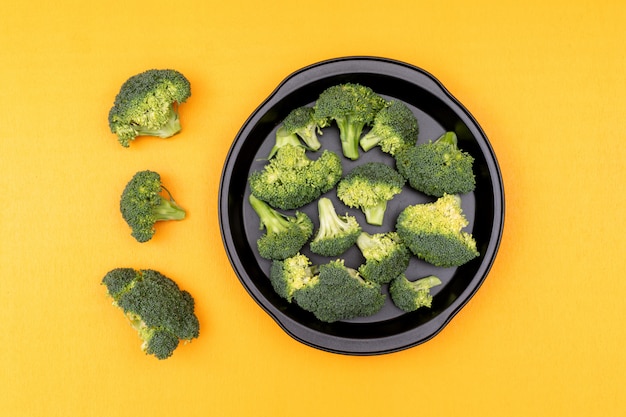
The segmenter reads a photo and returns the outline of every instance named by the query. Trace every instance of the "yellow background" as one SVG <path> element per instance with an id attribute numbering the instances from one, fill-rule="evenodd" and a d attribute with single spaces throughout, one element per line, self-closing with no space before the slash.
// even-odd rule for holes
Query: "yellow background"
<path id="1" fill-rule="evenodd" d="M 42 0 L 4 3 L 0 12 L 0 386 L 0 416 L 402 416 L 622 416 L 626 409 L 625 255 L 624 124 L 626 105 L 626 8 L 620 0 L 574 1 L 326 1 L 106 1 Z M 492 143 L 504 176 L 507 206 L 505 231 L 497 260 L 480 291 L 435 339 L 407 351 L 375 357 L 340 356 L 312 349 L 291 339 L 249 297 L 232 271 L 222 247 L 217 214 L 219 177 L 226 154 L 241 124 L 282 79 L 299 68 L 321 60 L 348 55 L 376 55 L 405 61 L 433 73 L 476 117 Z M 142 354 L 136 334 L 106 297 L 100 279 L 117 265 L 159 269 L 194 295 L 201 324 L 201 338 L 179 348 L 166 362 Z M 144 69 L 174 67 L 190 78 L 193 96 L 180 108 L 184 132 L 170 140 L 141 139 L 122 149 L 108 129 L 107 113 L 122 82 Z M 155 239 L 143 245 L 133 241 L 118 211 L 118 195 L 130 176 L 139 169 L 156 169 L 189 215 L 184 222 L 159 225 Z"/>

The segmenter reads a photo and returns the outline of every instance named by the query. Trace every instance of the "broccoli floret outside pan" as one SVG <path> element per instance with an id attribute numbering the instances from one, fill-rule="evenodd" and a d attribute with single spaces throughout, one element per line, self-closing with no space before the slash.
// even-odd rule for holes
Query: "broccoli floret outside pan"
<path id="1" fill-rule="evenodd" d="M 392 100 L 382 109 L 376 115 L 372 127 L 360 140 L 360 146 L 365 152 L 377 146 L 384 152 L 393 156 L 401 149 L 415 146 L 418 137 L 419 129 L 418 120 L 409 107 L 403 102 L 396 100 Z"/>
<path id="2" fill-rule="evenodd" d="M 405 183 L 405 179 L 393 168 L 386 164 L 381 162 L 369 162 L 357 166 L 350 171 L 337 185 L 337 195 L 340 200 L 349 207 L 361 209 L 365 215 L 367 223 L 379 226 L 383 224 L 384 217 L 387 207 L 387 203 L 395 196 L 400 193 Z"/>
<path id="3" fill-rule="evenodd" d="M 314 253 L 324 256 L 337 256 L 343 253 L 355 244 L 362 230 L 356 218 L 346 213 L 345 215 L 338 215 L 332 201 L 329 198 L 323 197 L 318 200 L 319 228 L 310 243 L 310 250 Z"/>
<path id="4" fill-rule="evenodd" d="M 185 218 L 186 214 L 185 210 L 176 203 L 169 192 L 162 185 L 160 175 L 156 172 L 147 170 L 137 172 L 127 184 L 121 195 L 120 204 L 120 209 L 122 216 L 131 229 L 131 235 L 139 242 L 146 242 L 152 238 L 156 231 L 155 223 L 159 221 L 181 220 Z M 163 190 L 167 192 L 168 199 L 162 195 Z"/>
<path id="5" fill-rule="evenodd" d="M 377 313 L 382 308 L 386 297 L 382 294 L 380 285 L 364 280 L 357 271 L 344 265 L 344 260 L 337 259 L 319 266 L 319 273 L 316 279 L 310 280 L 308 284 L 294 291 L 293 298 L 298 305 L 305 310 L 311 312 L 318 320 L 330 323 L 341 320 L 345 320 L 360 317 L 367 317 Z"/>
<path id="6" fill-rule="evenodd" d="M 405 272 L 409 265 L 411 253 L 396 232 L 389 232 L 370 234 L 366 232 L 362 232 L 358 238 L 356 243 L 366 261 L 357 269 L 365 279 L 382 284 L 388 283 L 396 277 Z"/>
<path id="7" fill-rule="evenodd" d="M 101 281 L 107 288 L 107 293 L 113 300 L 113 304 L 122 310 L 143 342 L 140 348 L 147 354 L 153 355 L 159 359 L 165 359 L 170 357 L 178 346 L 180 341 L 190 341 L 199 336 L 199 321 L 194 312 L 195 302 L 189 292 L 180 289 L 174 281 L 157 271 L 148 269 L 142 270 L 137 270 L 130 268 L 118 268 L 108 272 Z"/>
<path id="8" fill-rule="evenodd" d="M 180 132 L 181 126 L 177 107 L 191 96 L 190 83 L 186 77 L 178 71 L 170 69 L 151 69 L 130 77 L 121 87 L 109 112 L 108 119 L 111 132 L 117 135 L 119 143 L 125 147 L 129 147 L 131 141 L 135 140 L 139 136 L 153 136 L 163 138 L 168 138 Z"/>
<path id="9" fill-rule="evenodd" d="M 447 194 L 431 203 L 419 204 L 408 206 L 399 214 L 396 224 L 397 233 L 413 254 L 419 258 L 436 266 L 443 267 L 460 266 L 479 256 L 475 240 L 471 234 L 461 230 L 469 224 L 462 211 L 460 196 Z"/>
<path id="10" fill-rule="evenodd" d="M 330 125 L 334 120 L 339 130 L 343 154 L 347 159 L 355 160 L 359 158 L 359 142 L 364 128 L 372 124 L 376 115 L 385 105 L 386 101 L 369 87 L 353 83 L 345 83 L 329 87 L 320 94 L 314 105 L 314 117 L 319 125 Z"/>
<path id="11" fill-rule="evenodd" d="M 324 150 L 317 159 L 310 159 L 306 153 L 306 149 L 301 146 L 285 145 L 280 148 L 274 157 L 270 159 L 262 169 L 252 172 L 248 179 L 251 192 L 255 197 L 266 202 L 275 208 L 287 210 L 300 208 L 314 201 L 324 193 L 332 189 L 341 178 L 343 171 L 340 157 L 332 151 Z"/>
<path id="12" fill-rule="evenodd" d="M 303 212 L 297 212 L 292 216 L 281 213 L 276 210 L 263 201 L 250 194 L 249 202 L 252 207 L 259 217 L 261 230 L 265 229 L 265 233 L 257 241 L 257 248 L 260 256 L 266 259 L 284 259 L 296 255 L 308 241 L 312 234 L 313 230 L 313 224 L 309 217 Z"/>
<path id="13" fill-rule="evenodd" d="M 306 255 L 300 253 L 283 260 L 274 260 L 271 266 L 269 279 L 274 291 L 280 296 L 290 302 L 292 302 L 293 294 L 298 290 L 302 288 L 313 284 L 317 279 L 318 267 L 313 265 Z"/>
<path id="14" fill-rule="evenodd" d="M 442 284 L 441 280 L 435 276 L 430 276 L 413 281 L 409 281 L 405 274 L 401 274 L 392 281 L 389 286 L 389 293 L 394 305 L 405 312 L 411 312 L 416 310 L 421 307 L 431 308 L 433 297 L 430 291 L 431 288 Z"/>
<path id="15" fill-rule="evenodd" d="M 447 132 L 436 140 L 403 149 L 395 155 L 397 169 L 407 180 L 410 186 L 419 191 L 431 196 L 440 197 L 446 194 L 462 194 L 475 190 L 476 182 L 473 167 L 474 158 L 470 154 L 459 149 L 457 137 L 454 132 Z"/>

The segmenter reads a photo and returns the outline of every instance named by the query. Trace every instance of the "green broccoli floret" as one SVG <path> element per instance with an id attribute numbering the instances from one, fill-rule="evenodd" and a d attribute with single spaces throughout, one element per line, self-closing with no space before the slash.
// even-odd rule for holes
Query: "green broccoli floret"
<path id="1" fill-rule="evenodd" d="M 319 227 L 314 237 L 310 243 L 310 250 L 314 253 L 324 256 L 337 256 L 343 253 L 355 244 L 362 230 L 355 217 L 347 214 L 343 215 L 338 215 L 332 202 L 329 198 L 323 197 L 318 200 Z"/>
<path id="2" fill-rule="evenodd" d="M 408 206 L 399 214 L 396 224 L 396 232 L 414 255 L 436 266 L 445 267 L 460 266 L 479 256 L 475 241 L 472 235 L 461 230 L 469 224 L 462 211 L 460 196 L 446 194 L 434 202 Z"/>
<path id="3" fill-rule="evenodd" d="M 114 103 L 109 112 L 108 121 L 112 133 L 116 134 L 121 145 L 129 148 L 130 142 L 138 136 L 154 136 L 162 138 L 168 138 L 180 132 L 181 126 L 177 107 L 191 96 L 190 82 L 180 72 L 170 69 L 157 70 L 151 69 L 133 76 L 124 82 L 115 98 Z"/>
<path id="4" fill-rule="evenodd" d="M 378 145 L 382 151 L 393 156 L 402 148 L 415 146 L 418 137 L 419 129 L 418 120 L 409 107 L 403 102 L 397 100 L 393 100 L 376 114 L 371 130 L 364 135 L 360 140 L 360 146 L 364 151 L 368 151 Z"/>
<path id="5" fill-rule="evenodd" d="M 350 171 L 337 185 L 337 195 L 340 200 L 349 207 L 361 209 L 365 214 L 367 223 L 374 225 L 382 225 L 387 207 L 387 203 L 396 195 L 400 193 L 405 183 L 405 179 L 393 168 L 381 162 L 369 162 L 357 166 Z"/>
<path id="6" fill-rule="evenodd" d="M 334 120 L 339 130 L 343 154 L 347 159 L 355 160 L 359 158 L 359 142 L 364 127 L 371 125 L 376 115 L 384 106 L 386 101 L 369 87 L 353 83 L 345 83 L 329 87 L 320 94 L 314 105 L 314 117 L 320 124 L 329 125 Z"/>
<path id="7" fill-rule="evenodd" d="M 440 136 L 437 140 L 404 149 L 395 155 L 397 169 L 407 180 L 410 186 L 419 191 L 431 196 L 440 197 L 444 194 L 463 194 L 474 190 L 476 184 L 473 169 L 474 158 L 466 152 L 459 150 L 457 142 L 457 135 L 453 132 L 448 132 Z"/>
<path id="8" fill-rule="evenodd" d="M 431 288 L 441 284 L 441 280 L 435 276 L 430 276 L 413 281 L 409 281 L 405 274 L 401 274 L 392 281 L 389 286 L 389 291 L 390 297 L 395 306 L 406 312 L 411 312 L 416 310 L 421 307 L 431 307 L 433 297 L 430 291 Z"/>
<path id="9" fill-rule="evenodd" d="M 136 173 L 127 184 L 121 196 L 120 203 L 120 210 L 123 217 L 132 230 L 131 235 L 139 242 L 145 242 L 151 239 L 156 231 L 154 226 L 157 221 L 181 220 L 185 218 L 186 214 L 185 210 L 176 203 L 167 189 L 162 185 L 160 176 L 157 172 L 146 170 Z M 166 198 L 161 194 L 164 190 L 170 198 Z"/>
<path id="10" fill-rule="evenodd" d="M 306 149 L 301 146 L 285 145 L 280 148 L 274 157 L 269 160 L 262 170 L 258 170 L 251 173 L 248 179 L 251 191 L 254 196 L 276 208 L 288 210 L 300 208 L 305 205 L 312 202 L 322 194 L 332 189 L 341 178 L 343 171 L 340 157 L 332 151 L 324 150 L 317 159 L 310 159 L 306 153 Z"/>
<path id="11" fill-rule="evenodd" d="M 316 151 L 320 149 L 321 145 L 318 136 L 323 133 L 321 129 L 326 126 L 324 122 L 316 120 L 313 116 L 314 112 L 312 107 L 304 106 L 292 110 L 285 118 L 277 130 L 276 135 L 276 142 L 270 153 L 269 158 L 273 157 L 280 146 L 289 143 L 296 145 L 303 145 L 300 141 L 304 141 L 304 145 L 307 150 Z"/>
<path id="12" fill-rule="evenodd" d="M 260 256 L 266 259 L 284 259 L 296 255 L 311 237 L 313 230 L 313 224 L 309 217 L 303 212 L 297 212 L 292 216 L 281 213 L 253 195 L 249 195 L 249 203 L 260 218 L 260 230 L 266 229 L 266 233 L 257 240 L 257 248 Z"/>
<path id="13" fill-rule="evenodd" d="M 319 274 L 314 278 L 309 280 L 307 284 L 294 291 L 293 298 L 301 308 L 312 313 L 321 321 L 330 323 L 335 321 L 370 316 L 381 310 L 386 297 L 382 294 L 380 285 L 364 280 L 357 271 L 344 265 L 344 260 L 337 259 L 319 266 Z"/>
<path id="14" fill-rule="evenodd" d="M 360 266 L 358 270 L 365 279 L 382 284 L 388 283 L 397 276 L 405 272 L 409 265 L 411 253 L 396 232 L 388 232 L 373 234 L 362 232 L 358 238 L 356 243 L 362 254 L 365 259 L 365 263 Z"/>
<path id="15" fill-rule="evenodd" d="M 180 289 L 174 281 L 155 270 L 135 270 L 131 268 L 118 268 L 112 270 L 105 275 L 102 282 L 107 288 L 108 294 L 113 300 L 113 304 L 123 311 L 143 342 L 141 348 L 147 354 L 153 355 L 159 359 L 165 359 L 171 356 L 181 341 L 190 341 L 199 336 L 199 323 L 194 311 L 195 301 L 188 292 Z"/>
<path id="16" fill-rule="evenodd" d="M 299 253 L 283 260 L 274 260 L 271 265 L 269 278 L 274 291 L 280 296 L 290 302 L 292 302 L 293 294 L 298 290 L 306 286 L 310 285 L 312 281 L 316 281 L 319 268 L 313 265 L 306 255 Z"/>

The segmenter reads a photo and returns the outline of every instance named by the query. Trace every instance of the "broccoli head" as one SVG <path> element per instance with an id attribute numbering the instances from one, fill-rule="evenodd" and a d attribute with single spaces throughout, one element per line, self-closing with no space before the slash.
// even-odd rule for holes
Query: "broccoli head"
<path id="1" fill-rule="evenodd" d="M 317 159 L 311 159 L 307 156 L 305 148 L 301 146 L 285 145 L 278 150 L 275 156 L 268 161 L 262 170 L 255 171 L 250 174 L 248 180 L 252 194 L 259 199 L 265 201 L 273 207 L 286 210 L 299 208 L 314 201 L 322 194 L 332 189 L 341 178 L 343 171 L 340 157 L 332 151 L 324 150 Z"/>
<path id="2" fill-rule="evenodd" d="M 355 244 L 362 230 L 355 217 L 347 214 L 343 215 L 338 215 L 332 201 L 325 197 L 318 199 L 319 228 L 310 243 L 310 250 L 314 253 L 325 256 L 337 256 L 343 253 Z"/>
<path id="3" fill-rule="evenodd" d="M 389 286 L 389 291 L 390 297 L 395 306 L 406 312 L 411 312 L 416 310 L 421 307 L 431 307 L 433 298 L 430 289 L 441 284 L 441 280 L 435 276 L 430 276 L 413 281 L 409 281 L 405 274 L 401 274 L 392 281 Z"/>
<path id="4" fill-rule="evenodd" d="M 369 126 L 373 123 L 376 115 L 385 105 L 386 101 L 369 87 L 353 83 L 345 83 L 329 87 L 320 94 L 313 107 L 314 111 L 314 117 L 318 124 L 327 125 L 334 121 L 338 127 L 339 131 L 343 154 L 347 159 L 355 160 L 359 158 L 359 142 L 364 127 Z"/>
<path id="5" fill-rule="evenodd" d="M 458 148 L 457 137 L 454 132 L 447 132 L 436 140 L 406 148 L 395 155 L 397 169 L 407 180 L 410 186 L 419 191 L 431 196 L 440 197 L 444 194 L 463 194 L 474 190 L 476 185 L 473 170 L 474 157 Z"/>
<path id="6" fill-rule="evenodd" d="M 280 296 L 290 302 L 292 302 L 293 294 L 300 289 L 312 284 L 317 278 L 318 267 L 313 265 L 306 255 L 300 253 L 283 260 L 274 260 L 271 265 L 269 278 L 274 291 Z"/>
<path id="7" fill-rule="evenodd" d="M 471 234 L 461 230 L 469 224 L 462 211 L 460 196 L 447 194 L 431 203 L 419 204 L 408 206 L 399 214 L 396 224 L 396 232 L 414 255 L 436 266 L 445 267 L 460 266 L 479 256 L 475 240 Z"/>
<path id="8" fill-rule="evenodd" d="M 154 270 L 137 270 L 130 268 L 119 268 L 109 271 L 104 277 L 102 282 L 107 288 L 108 295 L 113 299 L 113 304 L 122 310 L 143 342 L 141 348 L 147 354 L 153 355 L 159 359 L 165 359 L 171 356 L 181 341 L 190 341 L 199 336 L 199 323 L 194 311 L 195 304 L 193 298 L 187 291 L 181 290 L 173 280 Z"/>
<path id="9" fill-rule="evenodd" d="M 319 272 L 315 279 L 309 280 L 307 284 L 293 292 L 293 299 L 301 308 L 312 313 L 321 321 L 330 323 L 335 321 L 370 316 L 381 310 L 386 297 L 382 294 L 380 285 L 364 280 L 357 271 L 345 265 L 343 260 L 338 259 L 319 266 Z"/>
<path id="10" fill-rule="evenodd" d="M 191 96 L 190 84 L 186 77 L 176 70 L 168 69 L 151 69 L 133 76 L 123 83 L 109 112 L 108 120 L 111 131 L 117 135 L 119 143 L 125 147 L 129 147 L 131 141 L 138 136 L 154 136 L 162 138 L 168 138 L 180 132 L 181 126 L 177 107 Z"/>
<path id="11" fill-rule="evenodd" d="M 378 145 L 382 151 L 393 156 L 402 148 L 415 146 L 418 137 L 419 129 L 418 120 L 409 107 L 403 102 L 396 100 L 392 100 L 376 114 L 372 127 L 360 140 L 360 146 L 364 151 L 368 151 Z"/>
<path id="12" fill-rule="evenodd" d="M 317 120 L 313 117 L 314 111 L 312 107 L 306 106 L 302 106 L 294 109 L 283 119 L 282 124 L 277 131 L 277 141 L 289 138 L 303 141 L 307 149 L 314 151 L 320 150 L 321 146 L 318 135 L 323 133 L 321 129 L 326 126 L 325 122 Z"/>
<path id="13" fill-rule="evenodd" d="M 137 172 L 127 184 L 121 196 L 120 203 L 120 209 L 122 216 L 131 229 L 131 235 L 139 242 L 145 242 L 151 239 L 156 231 L 154 226 L 157 221 L 183 220 L 186 215 L 185 210 L 176 203 L 167 189 L 162 185 L 160 176 L 157 172 L 146 170 Z M 169 195 L 167 199 L 162 194 L 163 190 Z"/>
<path id="14" fill-rule="evenodd" d="M 360 266 L 358 270 L 365 279 L 382 284 L 388 283 L 397 276 L 405 272 L 409 265 L 411 253 L 401 240 L 396 232 L 389 232 L 373 234 L 362 232 L 357 239 L 356 243 L 362 254 L 365 259 L 365 263 Z"/>
<path id="15" fill-rule="evenodd" d="M 380 226 L 383 222 L 387 204 L 394 196 L 400 193 L 405 183 L 405 179 L 393 168 L 381 162 L 369 162 L 357 166 L 350 171 L 344 178 L 340 180 L 337 186 L 337 195 L 340 200 L 349 207 L 358 208 L 364 212 L 367 223 Z"/>
<path id="16" fill-rule="evenodd" d="M 249 195 L 249 203 L 260 218 L 260 230 L 265 229 L 266 233 L 257 240 L 257 248 L 260 256 L 266 259 L 284 259 L 295 255 L 299 252 L 311 236 L 313 231 L 313 223 L 305 213 L 297 212 L 292 216 L 281 213 L 253 195 Z"/>

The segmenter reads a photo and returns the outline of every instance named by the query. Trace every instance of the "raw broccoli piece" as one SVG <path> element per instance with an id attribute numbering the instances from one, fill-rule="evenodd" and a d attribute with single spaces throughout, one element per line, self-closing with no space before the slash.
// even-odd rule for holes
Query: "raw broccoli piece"
<path id="1" fill-rule="evenodd" d="M 311 282 L 317 280 L 318 267 L 313 265 L 306 255 L 299 253 L 283 260 L 274 260 L 271 265 L 269 278 L 274 291 L 280 296 L 290 302 L 292 302 L 293 294 L 298 290 L 311 284 Z"/>
<path id="2" fill-rule="evenodd" d="M 367 223 L 378 226 L 382 225 L 387 207 L 387 203 L 396 195 L 400 193 L 405 183 L 405 179 L 393 168 L 381 162 L 369 162 L 357 166 L 350 171 L 344 178 L 340 180 L 337 186 L 337 195 L 340 200 L 349 207 L 361 209 L 365 215 Z"/>
<path id="3" fill-rule="evenodd" d="M 260 230 L 266 229 L 266 233 L 257 240 L 257 247 L 259 255 L 266 259 L 284 259 L 296 255 L 308 241 L 312 234 L 313 230 L 313 224 L 309 217 L 303 212 L 297 212 L 292 216 L 281 213 L 276 210 L 263 201 L 250 194 L 249 199 L 249 203 L 260 218 Z"/>
<path id="4" fill-rule="evenodd" d="M 373 234 L 362 232 L 358 238 L 356 243 L 366 261 L 357 269 L 365 279 L 382 284 L 388 283 L 397 276 L 405 272 L 409 265 L 411 253 L 396 232 L 389 232 Z"/>
<path id="5" fill-rule="evenodd" d="M 314 253 L 325 256 L 337 256 L 343 253 L 355 244 L 362 230 L 356 218 L 346 213 L 345 215 L 338 215 L 332 202 L 329 198 L 323 197 L 318 200 L 319 227 L 314 237 L 310 243 L 310 250 Z"/>
<path id="6" fill-rule="evenodd" d="M 386 297 L 382 294 L 380 285 L 364 280 L 357 271 L 345 265 L 343 260 L 337 259 L 319 266 L 319 274 L 314 278 L 309 280 L 307 284 L 293 292 L 293 299 L 301 308 L 312 313 L 321 321 L 330 323 L 335 321 L 370 316 L 381 310 Z"/>
<path id="7" fill-rule="evenodd" d="M 308 150 L 315 151 L 319 150 L 321 146 L 318 136 L 323 133 L 321 129 L 327 125 L 324 121 L 314 119 L 313 115 L 314 111 L 312 107 L 302 106 L 292 110 L 283 120 L 276 133 L 276 144 L 270 153 L 270 159 L 281 145 L 285 143 L 300 144 L 300 140 L 304 141 L 305 146 Z"/>
<path id="8" fill-rule="evenodd" d="M 433 202 L 408 206 L 399 214 L 396 224 L 396 232 L 414 255 L 436 266 L 445 267 L 460 266 L 479 256 L 475 240 L 471 234 L 461 230 L 469 224 L 462 211 L 460 196 L 446 194 Z"/>
<path id="9" fill-rule="evenodd" d="M 157 172 L 146 170 L 137 172 L 127 184 L 121 195 L 120 204 L 120 209 L 122 216 L 131 229 L 131 235 L 139 242 L 145 242 L 151 239 L 156 231 L 154 226 L 157 221 L 183 220 L 186 215 L 185 210 L 175 202 L 168 190 L 162 185 L 160 176 Z M 161 194 L 164 190 L 170 198 L 166 198 Z"/>
<path id="10" fill-rule="evenodd" d="M 329 125 L 334 120 L 339 130 L 343 154 L 347 159 L 355 160 L 359 158 L 359 142 L 364 127 L 371 125 L 376 115 L 384 106 L 386 101 L 369 87 L 353 83 L 345 83 L 329 87 L 320 94 L 314 105 L 314 117 L 320 124 Z"/>
<path id="11" fill-rule="evenodd" d="M 474 190 L 476 184 L 473 169 L 474 158 L 468 153 L 460 150 L 457 143 L 457 135 L 453 132 L 448 132 L 440 136 L 437 140 L 404 149 L 395 155 L 397 169 L 407 180 L 410 186 L 419 191 L 431 196 L 440 197 L 444 194 L 463 194 Z"/>
<path id="12" fill-rule="evenodd" d="M 135 270 L 131 268 L 118 268 L 112 270 L 105 275 L 102 282 L 107 288 L 108 295 L 113 299 L 113 304 L 122 310 L 143 342 L 141 348 L 145 353 L 153 355 L 159 359 L 165 359 L 171 356 L 181 341 L 190 341 L 199 336 L 199 322 L 194 312 L 195 303 L 193 298 L 187 291 L 181 290 L 173 280 L 154 270 Z"/>
<path id="13" fill-rule="evenodd" d="M 177 107 L 191 96 L 190 82 L 184 75 L 174 69 L 151 69 L 133 76 L 124 82 L 115 98 L 114 103 L 109 112 L 108 119 L 111 132 L 117 135 L 119 143 L 125 147 L 129 147 L 131 141 L 135 140 L 137 136 L 154 136 L 167 139 L 181 131 L 181 125 Z"/>
<path id="14" fill-rule="evenodd" d="M 376 114 L 371 130 L 364 135 L 360 140 L 360 146 L 364 151 L 368 151 L 378 145 L 382 151 L 393 156 L 402 148 L 415 146 L 418 137 L 419 129 L 418 120 L 409 107 L 403 102 L 397 100 L 393 100 Z"/>
<path id="15" fill-rule="evenodd" d="M 340 157 L 332 151 L 324 150 L 317 159 L 310 159 L 306 153 L 306 149 L 301 146 L 285 145 L 280 148 L 274 157 L 269 160 L 262 170 L 255 171 L 250 174 L 248 180 L 252 194 L 259 199 L 265 201 L 273 207 L 287 210 L 300 208 L 305 205 L 312 202 L 322 194 L 332 189 L 341 178 L 343 171 Z"/>
<path id="16" fill-rule="evenodd" d="M 406 312 L 411 312 L 416 310 L 421 307 L 431 307 L 433 298 L 430 289 L 442 283 L 438 277 L 434 276 L 430 276 L 413 281 L 409 281 L 405 274 L 401 274 L 392 281 L 389 286 L 389 291 L 390 297 L 395 306 Z"/>

